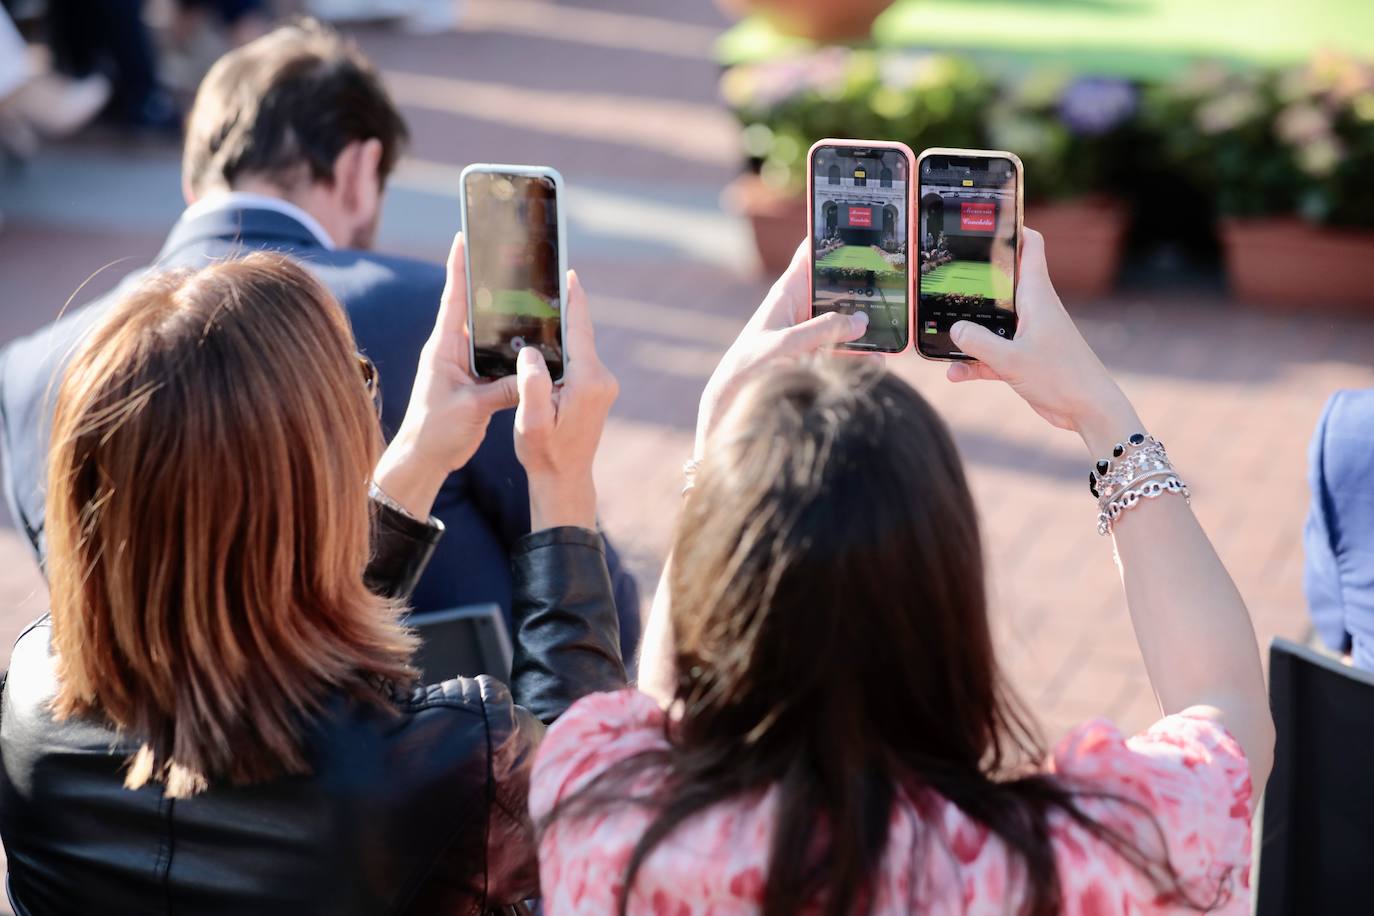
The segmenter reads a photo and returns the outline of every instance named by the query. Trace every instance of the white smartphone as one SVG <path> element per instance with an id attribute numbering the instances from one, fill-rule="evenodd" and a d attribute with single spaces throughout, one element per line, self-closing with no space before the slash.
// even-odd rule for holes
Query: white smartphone
<path id="1" fill-rule="evenodd" d="M 460 199 L 465 246 L 471 367 L 476 377 L 495 378 L 515 374 L 518 351 L 528 346 L 538 347 L 555 382 L 562 380 L 566 355 L 563 336 L 564 312 L 567 300 L 566 229 L 561 199 L 564 184 L 558 171 L 548 167 L 474 163 L 463 170 L 460 177 Z"/>

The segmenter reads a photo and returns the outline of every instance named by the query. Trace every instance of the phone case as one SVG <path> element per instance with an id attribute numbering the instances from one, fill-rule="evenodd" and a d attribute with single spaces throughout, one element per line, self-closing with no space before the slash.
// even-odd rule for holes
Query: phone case
<path id="1" fill-rule="evenodd" d="M 920 166 L 927 157 L 934 155 L 947 155 L 965 157 L 1004 158 L 1009 160 L 1015 165 L 1016 179 L 1016 229 L 1017 249 L 1014 267 L 1012 305 L 1013 314 L 1019 314 L 1016 305 L 1016 291 L 1019 286 L 1020 260 L 1024 236 L 1023 228 L 1024 206 L 1024 170 L 1023 163 L 1016 154 L 1008 151 L 934 147 L 926 149 L 917 157 L 912 190 L 916 205 L 911 211 L 913 223 L 919 227 L 919 206 Z M 919 265 L 913 273 L 912 318 L 911 327 L 916 328 L 919 318 Z M 913 340 L 912 347 L 920 358 L 937 362 L 953 362 L 972 361 L 971 357 L 944 357 L 927 355 Z"/>
<path id="2" fill-rule="evenodd" d="M 540 166 L 476 163 L 463 168 L 459 180 L 459 191 L 462 231 L 466 240 L 469 234 L 466 180 L 469 174 L 480 173 L 549 178 L 553 183 L 555 191 L 558 236 L 559 314 L 559 337 L 563 358 L 564 373 L 572 356 L 567 349 L 566 324 L 566 311 L 568 298 L 567 275 L 566 221 L 564 201 L 565 186 L 561 174 L 551 167 Z M 471 279 L 470 249 L 465 245 L 464 252 L 468 302 L 469 364 L 475 373 L 476 360 L 474 344 L 473 312 L 471 304 L 474 300 Z M 553 380 L 556 384 L 564 381 L 561 374 Z"/>
<path id="3" fill-rule="evenodd" d="M 896 355 L 904 352 L 912 346 L 913 309 L 916 271 L 911 260 L 911 244 L 913 236 L 910 229 L 916 201 L 914 190 L 917 183 L 915 170 L 916 160 L 914 153 L 906 144 L 896 141 L 864 140 L 827 138 L 818 141 L 809 149 L 806 160 L 807 166 L 806 199 L 807 203 L 808 285 L 808 298 L 812 305 L 814 317 L 815 248 L 814 179 L 813 159 L 818 149 L 827 146 L 876 149 L 894 149 L 904 154 L 907 162 L 906 216 L 907 228 L 907 318 L 905 343 L 900 349 L 880 350 L 839 345 L 834 349 L 842 353 Z"/>

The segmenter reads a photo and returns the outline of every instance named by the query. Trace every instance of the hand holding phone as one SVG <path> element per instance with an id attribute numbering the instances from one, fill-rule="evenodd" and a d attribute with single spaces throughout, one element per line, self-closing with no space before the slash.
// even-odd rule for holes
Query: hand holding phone
<path id="1" fill-rule="evenodd" d="M 561 198 L 563 183 L 558 172 L 548 167 L 476 164 L 464 168 L 460 180 L 460 199 L 465 240 L 472 370 L 480 378 L 498 378 L 516 374 L 518 353 L 527 346 L 538 349 L 555 382 L 562 381 L 565 358 L 563 328 L 567 298 L 566 231 Z"/>
<path id="2" fill-rule="evenodd" d="M 425 518 L 448 474 L 466 464 L 482 443 L 492 414 L 517 404 L 516 379 L 510 377 L 484 383 L 476 380 L 471 373 L 465 247 L 461 232 L 455 236 L 448 259 L 446 282 L 431 335 L 422 348 L 405 416 L 374 471 L 374 481 L 389 496 L 418 518 Z"/>
<path id="3" fill-rule="evenodd" d="M 814 144 L 808 155 L 808 192 L 811 314 L 817 316 L 832 312 L 867 315 L 868 329 L 860 339 L 841 345 L 841 349 L 886 353 L 905 351 L 909 341 L 911 277 L 909 259 L 909 234 L 913 157 L 907 145 L 890 141 L 824 139 Z"/>
<path id="4" fill-rule="evenodd" d="M 1081 433 L 1095 457 L 1099 457 L 1124 435 L 1142 428 L 1132 406 L 1076 327 L 1053 288 L 1046 264 L 1043 236 L 1031 229 L 1025 228 L 1017 298 L 1021 308 L 1019 334 L 1010 340 L 975 322 L 961 319 L 952 326 L 954 345 L 976 361 L 956 362 L 946 370 L 949 380 L 959 382 L 978 379 L 1005 381 L 1042 417 L 1055 426 Z"/>

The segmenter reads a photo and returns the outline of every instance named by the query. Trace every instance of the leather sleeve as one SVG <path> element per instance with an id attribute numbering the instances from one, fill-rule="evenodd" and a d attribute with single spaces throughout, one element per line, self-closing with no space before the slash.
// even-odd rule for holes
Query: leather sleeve
<path id="1" fill-rule="evenodd" d="M 575 701 L 586 694 L 623 688 L 628 682 L 620 652 L 618 619 L 606 563 L 604 541 L 598 532 L 575 527 L 559 527 L 531 533 L 520 539 L 511 553 L 514 576 L 513 615 L 516 633 L 511 682 L 514 700 L 546 725 L 554 721 Z"/>
<path id="2" fill-rule="evenodd" d="M 443 532 L 442 527 L 417 521 L 374 500 L 372 501 L 371 554 L 364 576 L 367 586 L 373 593 L 383 597 L 404 601 L 409 597 L 426 567 Z"/>
<path id="3" fill-rule="evenodd" d="M 527 710 L 515 704 L 505 686 L 484 676 L 480 680 L 489 738 L 490 779 L 488 783 L 486 849 L 486 904 L 488 908 L 517 903 L 539 896 L 537 837 L 528 809 L 529 782 L 535 754 L 546 727 Z"/>

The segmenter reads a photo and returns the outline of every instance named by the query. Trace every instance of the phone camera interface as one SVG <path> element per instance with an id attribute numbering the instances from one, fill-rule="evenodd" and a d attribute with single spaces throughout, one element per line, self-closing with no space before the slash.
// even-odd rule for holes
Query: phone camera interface
<path id="1" fill-rule="evenodd" d="M 1016 247 L 1016 174 L 1014 164 L 1005 158 L 932 156 L 922 162 L 919 190 L 918 256 L 919 260 L 918 313 L 920 320 L 918 346 L 929 355 L 945 356 L 957 352 L 949 336 L 950 327 L 959 320 L 970 320 L 983 325 L 1004 337 L 1014 337 L 1016 318 L 1013 305 Z"/>
<path id="2" fill-rule="evenodd" d="M 468 176 L 466 190 L 469 230 L 467 242 L 472 287 L 474 370 L 485 378 L 514 373 L 516 354 L 526 346 L 535 346 L 543 355 L 554 377 L 561 375 L 563 358 L 560 332 L 561 300 L 557 200 L 554 182 L 546 177 L 476 172 Z"/>
<path id="3" fill-rule="evenodd" d="M 817 150 L 813 158 L 813 315 L 834 311 L 850 314 L 860 310 L 868 315 L 869 325 L 865 335 L 848 347 L 895 352 L 905 348 L 908 336 L 908 166 L 906 156 L 899 150 L 826 146 Z"/>

